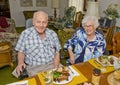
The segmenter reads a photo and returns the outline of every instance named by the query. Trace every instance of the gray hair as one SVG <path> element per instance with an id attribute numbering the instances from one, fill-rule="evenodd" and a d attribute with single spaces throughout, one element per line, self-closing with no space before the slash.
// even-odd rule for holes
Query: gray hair
<path id="1" fill-rule="evenodd" d="M 46 12 L 42 11 L 36 11 L 33 15 L 33 19 L 35 19 L 35 18 L 38 14 L 42 14 L 45 15 L 47 20 L 48 20 L 48 14 Z"/>
<path id="2" fill-rule="evenodd" d="M 92 20 L 95 28 L 97 28 L 99 25 L 98 18 L 94 16 L 85 16 L 82 21 L 82 25 L 84 28 L 85 23 L 88 21 Z"/>

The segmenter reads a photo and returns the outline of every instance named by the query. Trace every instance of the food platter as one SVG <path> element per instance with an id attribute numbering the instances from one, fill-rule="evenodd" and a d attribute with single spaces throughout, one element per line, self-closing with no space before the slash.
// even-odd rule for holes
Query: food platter
<path id="1" fill-rule="evenodd" d="M 104 55 L 106 56 L 101 56 L 97 58 L 96 57 L 96 61 L 102 65 L 103 66 L 114 66 L 114 63 L 118 58 L 114 56 L 108 56 Z"/>
<path id="2" fill-rule="evenodd" d="M 74 77 L 74 76 L 71 71 L 69 71 L 70 75 L 68 79 L 69 80 L 64 80 L 60 82 L 57 81 L 53 81 L 54 84 L 63 84 L 61 85 L 66 84 L 70 82 L 71 82 Z"/>
<path id="3" fill-rule="evenodd" d="M 74 76 L 74 74 L 73 73 L 69 67 L 62 67 L 60 68 L 55 71 L 54 70 L 53 77 L 53 83 L 56 84 L 63 84 L 61 85 L 71 82 Z"/>

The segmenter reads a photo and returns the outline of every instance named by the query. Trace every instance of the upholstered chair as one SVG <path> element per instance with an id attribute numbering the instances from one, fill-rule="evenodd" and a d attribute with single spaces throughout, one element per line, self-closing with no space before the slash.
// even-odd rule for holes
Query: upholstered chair
<path id="1" fill-rule="evenodd" d="M 33 18 L 28 18 L 25 23 L 25 27 L 28 28 L 33 26 L 32 19 Z"/>
<path id="2" fill-rule="evenodd" d="M 73 26 L 73 22 L 76 10 L 77 9 L 73 6 L 66 8 L 64 12 L 64 17 L 60 18 L 58 18 L 54 25 L 55 28 L 59 29 L 63 29 L 64 27 L 68 28 L 72 28 Z"/>
<path id="3" fill-rule="evenodd" d="M 58 30 L 58 37 L 62 48 L 60 52 L 61 56 L 61 57 L 66 58 L 69 56 L 67 51 L 64 51 L 64 46 L 67 40 L 71 38 L 73 35 L 75 30 L 73 29 L 64 29 L 62 30 Z"/>

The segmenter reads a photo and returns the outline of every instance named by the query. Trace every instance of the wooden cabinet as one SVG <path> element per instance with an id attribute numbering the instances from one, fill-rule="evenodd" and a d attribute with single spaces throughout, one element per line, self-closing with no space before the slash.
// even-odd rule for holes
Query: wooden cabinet
<path id="1" fill-rule="evenodd" d="M 2 67 L 8 65 L 11 67 L 12 70 L 13 68 L 12 56 L 12 52 L 11 45 L 9 42 L 0 42 L 0 49 L 1 47 L 0 52 L 0 67 Z M 7 47 L 5 50 L 5 46 L 8 46 L 10 47 Z"/>

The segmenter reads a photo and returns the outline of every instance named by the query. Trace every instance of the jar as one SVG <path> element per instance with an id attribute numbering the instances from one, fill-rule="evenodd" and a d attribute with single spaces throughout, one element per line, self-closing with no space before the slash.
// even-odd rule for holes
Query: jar
<path id="1" fill-rule="evenodd" d="M 93 71 L 92 78 L 92 83 L 95 85 L 99 85 L 101 74 L 101 73 L 100 69 L 95 68 Z"/>

